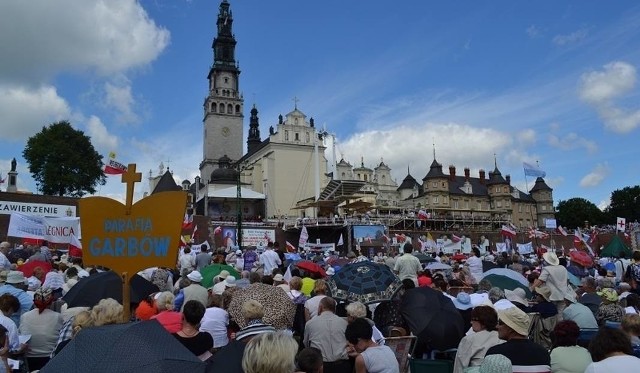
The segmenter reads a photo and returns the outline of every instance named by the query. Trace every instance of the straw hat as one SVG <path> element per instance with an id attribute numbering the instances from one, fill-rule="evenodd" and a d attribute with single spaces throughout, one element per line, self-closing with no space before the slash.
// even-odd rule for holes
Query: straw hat
<path id="1" fill-rule="evenodd" d="M 548 263 L 551 265 L 558 265 L 560 264 L 559 260 L 557 256 L 554 252 L 547 252 L 543 254 L 543 259 Z"/>
<path id="2" fill-rule="evenodd" d="M 511 307 L 504 309 L 497 309 L 498 316 L 500 321 L 520 335 L 527 336 L 529 332 L 530 323 L 530 319 L 528 315 L 517 307 Z"/>

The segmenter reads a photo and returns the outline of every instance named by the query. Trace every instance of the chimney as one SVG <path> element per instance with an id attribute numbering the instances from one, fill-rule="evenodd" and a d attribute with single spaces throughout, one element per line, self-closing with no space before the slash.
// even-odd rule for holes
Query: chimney
<path id="1" fill-rule="evenodd" d="M 509 174 L 507 174 L 506 176 L 505 174 L 505 178 L 508 185 L 509 184 L 510 186 L 511 178 Z"/>
<path id="2" fill-rule="evenodd" d="M 455 182 L 456 170 L 455 166 L 451 165 L 449 167 L 450 180 Z"/>
<path id="3" fill-rule="evenodd" d="M 480 168 L 479 173 L 480 184 L 485 184 L 485 170 Z"/>
<path id="4" fill-rule="evenodd" d="M 470 169 L 467 167 L 465 167 L 464 170 L 465 180 L 468 181 L 469 181 L 470 177 Z"/>

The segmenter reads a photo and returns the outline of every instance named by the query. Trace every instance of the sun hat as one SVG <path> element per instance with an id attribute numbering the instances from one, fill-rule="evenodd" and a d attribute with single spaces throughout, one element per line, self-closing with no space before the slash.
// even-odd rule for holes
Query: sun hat
<path id="1" fill-rule="evenodd" d="M 236 250 L 235 254 L 238 255 L 242 255 L 242 251 L 240 250 Z"/>
<path id="2" fill-rule="evenodd" d="M 543 297 L 546 301 L 550 302 L 551 301 L 550 298 L 552 291 L 549 286 L 539 286 L 534 289 L 537 294 Z"/>
<path id="3" fill-rule="evenodd" d="M 478 373 L 511 373 L 513 370 L 512 364 L 510 359 L 505 356 L 501 354 L 495 354 L 486 356 L 483 361 L 479 368 Z"/>
<path id="4" fill-rule="evenodd" d="M 560 264 L 559 260 L 557 256 L 554 252 L 547 252 L 543 254 L 543 259 L 548 263 L 551 265 L 558 265 Z"/>
<path id="5" fill-rule="evenodd" d="M 465 292 L 459 292 L 453 302 L 454 304 L 457 309 L 462 310 L 466 310 L 473 307 L 471 300 L 471 298 L 469 294 Z"/>
<path id="6" fill-rule="evenodd" d="M 280 273 L 276 274 L 273 278 L 273 280 L 277 282 L 280 282 L 284 281 L 284 276 L 281 274 Z"/>
<path id="7" fill-rule="evenodd" d="M 25 284 L 26 280 L 22 271 L 10 271 L 7 276 L 7 278 L 6 283 L 11 284 Z"/>
<path id="8" fill-rule="evenodd" d="M 234 276 L 230 275 L 224 280 L 226 288 L 227 287 L 236 287 L 236 279 Z"/>
<path id="9" fill-rule="evenodd" d="M 504 309 L 497 309 L 498 317 L 501 322 L 513 330 L 520 335 L 527 336 L 529 332 L 530 323 L 530 319 L 528 315 L 517 307 L 512 307 Z"/>
<path id="10" fill-rule="evenodd" d="M 528 307 L 529 303 L 527 299 L 526 298 L 526 293 L 524 289 L 518 287 L 517 289 L 511 290 L 505 289 L 505 295 L 506 299 L 512 302 L 518 303 Z"/>
<path id="11" fill-rule="evenodd" d="M 200 283 L 202 280 L 203 279 L 201 273 L 196 270 L 194 270 L 188 274 L 187 277 L 187 278 L 193 282 Z"/>
<path id="12" fill-rule="evenodd" d="M 331 267 L 326 270 L 327 277 L 328 276 L 333 276 L 335 273 L 335 269 L 332 267 Z"/>
<path id="13" fill-rule="evenodd" d="M 218 277 L 223 280 L 227 278 L 230 274 L 231 273 L 227 270 L 223 270 L 218 274 L 217 278 Z"/>
<path id="14" fill-rule="evenodd" d="M 616 291 L 614 289 L 610 288 L 605 288 L 600 291 L 597 292 L 597 296 L 598 295 L 610 302 L 617 302 L 618 300 L 618 295 Z"/>

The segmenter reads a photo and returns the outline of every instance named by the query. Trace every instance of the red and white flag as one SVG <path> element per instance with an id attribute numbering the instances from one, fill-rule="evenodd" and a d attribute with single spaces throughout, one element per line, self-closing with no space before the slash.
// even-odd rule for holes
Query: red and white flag
<path id="1" fill-rule="evenodd" d="M 189 214 L 185 212 L 184 220 L 183 221 L 182 225 L 182 229 L 187 229 L 185 230 L 192 229 L 193 225 L 193 215 L 187 215 Z"/>
<path id="2" fill-rule="evenodd" d="M 556 229 L 560 234 L 566 237 L 567 235 L 568 237 L 568 234 L 566 230 L 561 226 L 559 225 Z"/>
<path id="3" fill-rule="evenodd" d="M 297 250 L 293 244 L 292 244 L 288 241 L 286 241 L 286 246 L 287 252 L 292 253 L 298 252 L 297 251 Z"/>
<path id="4" fill-rule="evenodd" d="M 501 233 L 504 237 L 505 236 L 512 238 L 515 238 L 516 236 L 516 231 L 511 226 L 503 225 L 502 225 L 500 234 Z"/>
<path id="5" fill-rule="evenodd" d="M 460 237 L 454 234 L 451 235 L 451 240 L 454 242 L 460 242 L 462 239 L 462 237 Z"/>
<path id="6" fill-rule="evenodd" d="M 338 246 L 343 246 L 344 244 L 343 236 L 341 232 L 337 245 Z"/>
<path id="7" fill-rule="evenodd" d="M 104 168 L 104 173 L 108 175 L 119 175 L 124 174 L 127 170 L 127 166 L 120 162 L 116 161 L 116 155 L 114 152 L 110 152 L 109 157 L 106 164 Z"/>
<path id="8" fill-rule="evenodd" d="M 574 232 L 574 246 L 579 249 L 583 248 L 582 247 L 582 239 L 581 232 L 577 228 Z"/>
<path id="9" fill-rule="evenodd" d="M 198 229 L 198 225 L 196 224 L 194 224 L 194 228 L 193 230 L 192 237 L 195 241 L 196 235 L 196 233 Z"/>
<path id="10" fill-rule="evenodd" d="M 217 226 L 214 230 L 213 232 L 214 236 L 217 235 L 221 234 L 222 232 L 222 228 L 221 226 Z"/>
<path id="11" fill-rule="evenodd" d="M 545 232 L 543 232 L 537 229 L 531 228 L 530 227 L 529 234 L 529 238 L 536 238 L 545 239 L 549 238 L 549 234 Z"/>
<path id="12" fill-rule="evenodd" d="M 71 234 L 71 240 L 69 244 L 69 249 L 68 253 L 69 257 L 82 257 L 82 245 L 80 241 L 75 235 Z"/>
<path id="13" fill-rule="evenodd" d="M 299 239 L 299 247 L 304 247 L 307 242 L 309 237 L 308 232 L 306 226 L 303 226 L 301 232 Z"/>
<path id="14" fill-rule="evenodd" d="M 429 214 L 424 210 L 420 209 L 418 212 L 418 218 L 425 221 L 429 218 Z"/>
<path id="15" fill-rule="evenodd" d="M 395 234 L 395 237 L 398 243 L 402 243 L 405 242 L 406 238 L 407 237 L 403 234 Z"/>
<path id="16" fill-rule="evenodd" d="M 626 218 L 618 217 L 617 216 L 616 231 L 616 232 L 621 231 L 621 232 L 625 232 L 626 228 Z"/>

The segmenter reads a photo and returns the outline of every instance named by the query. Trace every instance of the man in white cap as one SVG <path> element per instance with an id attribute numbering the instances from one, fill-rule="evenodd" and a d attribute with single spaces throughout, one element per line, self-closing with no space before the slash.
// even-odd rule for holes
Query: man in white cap
<path id="1" fill-rule="evenodd" d="M 516 307 L 512 307 L 505 309 L 497 309 L 498 317 L 498 323 L 497 327 L 499 338 L 507 342 L 499 344 L 487 349 L 486 356 L 499 354 L 505 356 L 511 361 L 514 373 L 535 372 L 550 372 L 550 356 L 548 351 L 542 346 L 534 342 L 528 338 L 530 323 L 530 319 L 528 315 Z"/>
<path id="2" fill-rule="evenodd" d="M 534 288 L 546 285 L 551 289 L 551 293 L 549 300 L 555 304 L 558 310 L 557 321 L 562 321 L 562 312 L 565 307 L 565 293 L 567 289 L 568 279 L 567 269 L 561 265 L 559 260 L 556 254 L 552 252 L 547 252 L 543 254 L 543 267 L 539 277 L 535 281 L 533 285 Z"/>
<path id="3" fill-rule="evenodd" d="M 202 277 L 199 271 L 193 270 L 187 276 L 191 284 L 183 289 L 184 299 L 182 304 L 181 311 L 185 304 L 190 300 L 195 300 L 199 302 L 206 308 L 208 305 L 208 299 L 209 295 L 207 289 L 201 285 Z"/>

